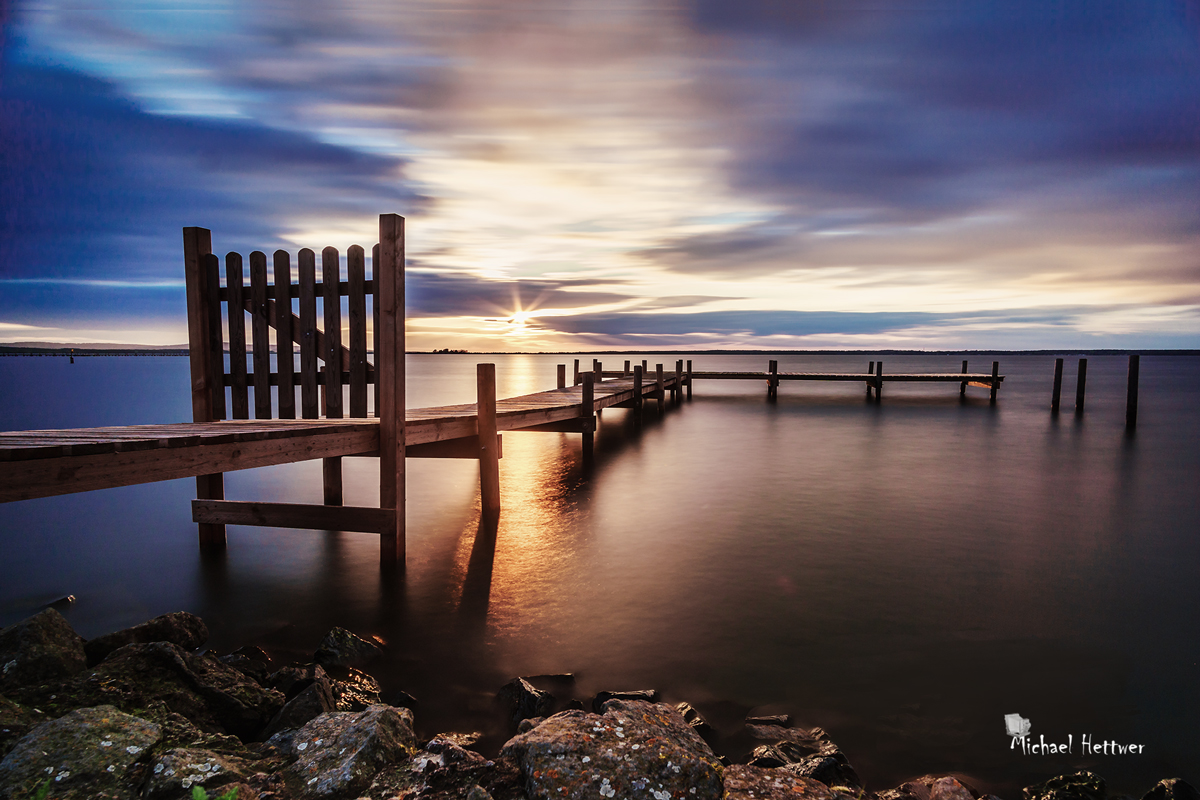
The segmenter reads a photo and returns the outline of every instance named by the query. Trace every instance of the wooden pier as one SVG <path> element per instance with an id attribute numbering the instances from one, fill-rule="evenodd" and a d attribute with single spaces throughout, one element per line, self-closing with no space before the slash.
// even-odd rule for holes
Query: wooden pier
<path id="1" fill-rule="evenodd" d="M 380 242 L 372 250 L 372 279 L 366 279 L 364 249 L 355 245 L 346 252 L 347 281 L 340 280 L 340 253 L 329 247 L 322 252 L 321 282 L 317 281 L 316 254 L 307 248 L 298 253 L 295 283 L 290 254 L 276 250 L 272 260 L 274 283 L 268 283 L 266 254 L 250 253 L 248 291 L 241 255 L 232 252 L 225 258 L 225 286 L 208 229 L 184 228 L 193 423 L 0 433 L 0 503 L 186 477 L 198 481 L 193 513 L 202 548 L 224 548 L 226 524 L 356 531 L 380 534 L 381 562 L 402 565 L 405 557 L 405 462 L 407 458 L 467 458 L 479 460 L 483 518 L 494 518 L 500 511 L 498 464 L 504 431 L 579 432 L 585 460 L 591 458 L 597 411 L 613 407 L 641 409 L 649 399 L 659 410 L 692 395 L 692 380 L 764 380 L 769 398 L 776 399 L 781 381 L 861 381 L 879 402 L 884 382 L 948 382 L 990 388 L 993 403 L 1002 379 L 995 361 L 991 373 L 961 373 L 885 375 L 874 361 L 865 373 L 783 373 L 772 360 L 765 372 L 694 372 L 690 361 L 676 360 L 673 370 L 625 361 L 621 371 L 606 371 L 597 359 L 581 372 L 578 358 L 567 386 L 565 365 L 558 366 L 557 389 L 497 400 L 494 364 L 478 364 L 476 403 L 405 410 L 404 334 L 404 219 L 391 214 L 380 216 Z M 319 504 L 225 501 L 223 472 L 322 458 L 323 502 Z M 350 456 L 376 457 L 380 462 L 380 507 L 345 507 L 342 502 L 341 458 Z M 342 344 L 341 297 L 348 298 L 348 344 Z M 367 359 L 368 300 L 373 327 L 374 364 Z M 324 328 L 317 325 L 316 298 L 322 298 Z M 225 366 L 223 331 L 228 333 L 229 367 Z M 278 355 L 271 370 L 271 329 Z M 368 395 L 373 385 L 374 415 L 368 416 Z M 343 386 L 348 386 L 348 408 L 343 408 Z"/>

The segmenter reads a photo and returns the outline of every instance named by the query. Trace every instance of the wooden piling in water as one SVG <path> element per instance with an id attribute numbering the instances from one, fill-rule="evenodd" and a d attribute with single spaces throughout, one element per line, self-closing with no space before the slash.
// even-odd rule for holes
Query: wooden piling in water
<path id="1" fill-rule="evenodd" d="M 634 391 L 633 404 L 636 411 L 638 412 L 637 416 L 640 420 L 640 413 L 642 409 L 644 399 L 642 394 L 643 376 L 643 367 L 639 365 L 634 367 Z"/>
<path id="2" fill-rule="evenodd" d="M 626 376 L 630 374 L 630 361 L 625 359 L 623 369 L 623 376 Z"/>
<path id="3" fill-rule="evenodd" d="M 675 382 L 672 395 L 674 404 L 678 405 L 682 402 L 683 360 L 676 360 Z"/>
<path id="4" fill-rule="evenodd" d="M 643 374 L 648 374 L 648 363 L 646 359 L 643 359 L 641 364 L 642 368 Z"/>
<path id="5" fill-rule="evenodd" d="M 597 359 L 593 359 L 593 366 L 594 384 L 598 384 L 602 382 L 603 378 L 603 369 L 602 362 Z"/>
<path id="6" fill-rule="evenodd" d="M 1084 412 L 1085 389 L 1086 382 L 1087 358 L 1081 358 L 1078 363 L 1077 384 L 1075 411 L 1076 415 L 1080 415 Z"/>
<path id="7" fill-rule="evenodd" d="M 379 318 L 380 348 L 376 355 L 376 378 L 379 383 L 380 453 L 380 509 L 394 509 L 393 523 L 388 532 L 380 536 L 381 563 L 403 565 L 405 557 L 405 334 L 404 318 L 405 298 L 404 273 L 405 247 L 404 218 L 395 214 L 383 214 L 379 219 L 380 259 L 373 266 L 373 276 L 377 289 L 380 308 Z"/>
<path id="8" fill-rule="evenodd" d="M 882 361 L 877 361 L 875 364 L 875 399 L 877 403 L 881 403 L 882 393 L 882 387 L 883 383 L 882 378 Z"/>
<path id="9" fill-rule="evenodd" d="M 557 389 L 566 389 L 566 364 L 561 364 L 557 366 Z"/>
<path id="10" fill-rule="evenodd" d="M 1063 358 L 1056 358 L 1055 363 L 1053 385 L 1051 410 L 1053 414 L 1059 413 L 1061 396 L 1062 379 L 1064 360 Z"/>
<path id="11" fill-rule="evenodd" d="M 997 400 L 998 389 L 1000 384 L 999 377 L 999 361 L 993 361 L 992 366 L 990 396 L 990 404 L 994 405 Z"/>
<path id="12" fill-rule="evenodd" d="M 687 377 L 687 399 L 692 400 L 692 360 L 688 359 L 686 363 Z"/>
<path id="13" fill-rule="evenodd" d="M 773 400 L 777 398 L 778 377 L 774 377 L 778 370 L 776 360 L 769 360 L 769 373 L 772 376 L 768 378 L 768 391 L 767 396 L 769 400 Z"/>
<path id="14" fill-rule="evenodd" d="M 968 382 L 965 380 L 960 383 L 960 398 L 965 399 Z M 968 371 L 968 360 L 962 360 L 961 371 L 965 375 Z"/>
<path id="15" fill-rule="evenodd" d="M 582 454 L 585 465 L 590 465 L 593 457 L 595 422 L 594 399 L 594 373 L 584 373 L 582 379 L 581 418 L 580 422 L 582 434 Z"/>
<path id="16" fill-rule="evenodd" d="M 658 363 L 656 366 L 656 398 L 659 414 L 663 414 L 663 407 L 665 399 L 663 365 Z"/>
<path id="17" fill-rule="evenodd" d="M 494 522 L 498 517 L 501 506 L 498 468 L 499 452 L 497 441 L 495 365 L 490 363 L 477 364 L 477 426 L 479 450 L 481 513 L 484 520 Z"/>
<path id="18" fill-rule="evenodd" d="M 183 228 L 186 296 L 188 312 L 189 343 L 208 342 L 211 338 L 211 309 L 215 305 L 219 315 L 219 295 L 214 293 L 207 275 L 206 257 L 211 255 L 211 232 L 207 229 L 196 227 Z M 223 385 L 214 386 L 212 355 L 210 348 L 191 346 L 189 352 L 193 422 L 214 422 L 214 397 L 217 389 L 224 398 Z M 201 523 L 199 527 L 199 545 L 205 549 L 220 549 L 226 546 L 226 532 L 224 523 Z M 216 473 L 196 477 L 197 499 L 223 500 L 223 474 Z"/>
<path id="19" fill-rule="evenodd" d="M 1140 367 L 1140 355 L 1130 354 L 1129 359 L 1127 393 L 1126 426 L 1127 430 L 1132 430 L 1136 427 L 1138 399 L 1138 390 Z"/>
<path id="20" fill-rule="evenodd" d="M 578 385 L 581 383 L 579 366 L 580 360 L 578 359 L 574 359 L 573 370 L 573 385 Z"/>

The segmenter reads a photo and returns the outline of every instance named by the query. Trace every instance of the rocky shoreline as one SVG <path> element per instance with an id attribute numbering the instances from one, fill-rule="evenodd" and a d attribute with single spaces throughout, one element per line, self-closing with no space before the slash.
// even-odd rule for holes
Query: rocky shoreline
<path id="1" fill-rule="evenodd" d="M 823 730 L 794 728 L 786 716 L 748 717 L 743 732 L 755 745 L 742 764 L 714 752 L 715 731 L 690 704 L 663 705 L 655 691 L 601 692 L 586 703 L 575 695 L 572 675 L 517 677 L 498 691 L 495 705 L 512 735 L 492 758 L 476 750 L 482 734 L 462 732 L 419 738 L 414 727 L 416 700 L 402 692 L 381 701 L 379 682 L 362 670 L 382 653 L 382 644 L 335 627 L 319 644 L 310 662 L 277 666 L 262 649 L 246 646 L 224 656 L 201 650 L 209 635 L 203 620 L 184 611 L 165 615 L 136 626 L 85 641 L 54 608 L 0 631 L 0 800 L 236 798 L 240 800 L 393 800 L 548 800 L 552 798 L 640 798 L 670 800 L 995 800 L 954 775 L 926 775 L 885 791 L 866 791 L 848 758 Z M 1107 800 L 1103 779 L 1082 771 L 1026 788 L 1023 800 Z M 1154 785 L 1142 800 L 1200 800 L 1194 787 L 1177 778 Z"/>

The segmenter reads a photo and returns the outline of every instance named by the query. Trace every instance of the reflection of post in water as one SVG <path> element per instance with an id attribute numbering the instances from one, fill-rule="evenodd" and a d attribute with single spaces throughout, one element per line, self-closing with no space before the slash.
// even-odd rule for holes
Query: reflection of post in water
<path id="1" fill-rule="evenodd" d="M 496 547 L 498 524 L 497 520 L 488 520 L 481 517 L 473 544 L 464 579 L 458 612 L 463 629 L 482 631 L 486 626 Z"/>
<path id="2" fill-rule="evenodd" d="M 199 564 L 201 585 L 209 603 L 221 607 L 227 602 L 230 595 L 230 589 L 227 558 L 227 550 L 223 548 L 201 548 L 199 552 L 200 560 Z"/>

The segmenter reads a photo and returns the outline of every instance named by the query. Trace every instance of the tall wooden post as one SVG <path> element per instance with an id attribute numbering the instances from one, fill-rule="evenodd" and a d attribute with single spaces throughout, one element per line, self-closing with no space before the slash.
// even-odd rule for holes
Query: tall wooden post
<path id="1" fill-rule="evenodd" d="M 673 396 L 673 401 L 677 406 L 682 402 L 683 384 L 683 360 L 676 360 L 675 381 Z"/>
<path id="2" fill-rule="evenodd" d="M 665 399 L 663 365 L 658 363 L 656 366 L 656 398 L 659 415 L 663 413 L 663 407 Z"/>
<path id="3" fill-rule="evenodd" d="M 625 359 L 623 369 L 623 376 L 626 376 L 630 374 L 630 361 Z"/>
<path id="4" fill-rule="evenodd" d="M 193 422 L 210 422 L 214 420 L 214 395 L 217 388 L 224 394 L 223 387 L 214 387 L 213 380 L 211 314 L 212 304 L 219 304 L 218 296 L 213 294 L 205 267 L 206 257 L 211 255 L 211 231 L 197 227 L 183 227 L 186 297 L 188 316 L 190 375 Z M 205 549 L 220 549 L 226 545 L 225 524 L 200 523 L 198 527 L 200 548 Z M 196 477 L 198 499 L 224 499 L 222 473 L 215 473 Z"/>
<path id="5" fill-rule="evenodd" d="M 643 406 L 642 384 L 643 386 L 643 369 L 640 365 L 634 367 L 634 376 L 633 380 L 634 392 L 633 402 L 635 410 L 639 412 L 638 419 Z"/>
<path id="6" fill-rule="evenodd" d="M 644 375 L 648 374 L 648 361 L 645 359 L 643 359 L 641 364 L 643 373 Z"/>
<path id="7" fill-rule="evenodd" d="M 395 214 L 380 215 L 380 259 L 373 266 L 374 278 L 377 282 L 379 303 L 379 351 L 377 355 L 376 374 L 379 385 L 380 449 L 380 507 L 395 510 L 392 529 L 381 536 L 381 563 L 403 565 L 405 558 L 405 360 L 404 218 Z"/>
<path id="8" fill-rule="evenodd" d="M 579 364 L 580 360 L 578 359 L 574 359 L 573 374 L 573 385 L 579 385 L 581 381 L 580 376 Z"/>
<path id="9" fill-rule="evenodd" d="M 1129 359 L 1127 394 L 1126 427 L 1130 430 L 1136 427 L 1138 399 L 1138 388 L 1140 368 L 1140 355 L 1130 354 Z"/>
<path id="10" fill-rule="evenodd" d="M 294 351 L 292 321 L 291 278 L 291 265 L 289 252 L 278 249 L 273 255 L 273 275 L 275 283 L 275 323 L 276 333 L 278 418 L 283 419 L 296 419 L 296 412 L 294 378 Z"/>
<path id="11" fill-rule="evenodd" d="M 594 408 L 594 373 L 585 373 L 581 376 L 582 382 L 581 417 L 580 424 L 582 435 L 582 454 L 585 466 L 591 465 L 593 457 L 595 423 Z"/>
<path id="12" fill-rule="evenodd" d="M 776 399 L 777 395 L 778 380 L 775 376 L 778 370 L 777 360 L 769 360 L 769 372 L 771 377 L 768 378 L 768 399 L 772 400 Z"/>
<path id="13" fill-rule="evenodd" d="M 687 374 L 687 399 L 692 400 L 692 360 L 688 359 L 686 364 Z"/>
<path id="14" fill-rule="evenodd" d="M 601 361 L 593 358 L 593 366 L 594 384 L 600 384 L 603 379 L 603 367 Z"/>
<path id="15" fill-rule="evenodd" d="M 1055 364 L 1053 386 L 1051 412 L 1056 415 L 1060 409 L 1060 404 L 1064 358 L 1055 358 Z"/>
<path id="16" fill-rule="evenodd" d="M 566 387 L 566 364 L 561 364 L 557 366 L 557 389 L 563 389 Z"/>
<path id="17" fill-rule="evenodd" d="M 499 455 L 497 441 L 496 402 L 496 376 L 494 363 L 477 364 L 477 428 L 479 448 L 481 511 L 484 520 L 495 523 L 501 509 L 498 467 Z"/>
<path id="18" fill-rule="evenodd" d="M 875 399 L 877 403 L 880 403 L 882 398 L 882 387 L 883 383 L 882 378 L 882 361 L 877 361 L 875 364 Z"/>
<path id="19" fill-rule="evenodd" d="M 1084 409 L 1085 392 L 1087 365 L 1087 358 L 1081 358 L 1078 363 L 1077 386 L 1075 412 L 1078 415 L 1082 414 Z"/>
<path id="20" fill-rule="evenodd" d="M 991 405 L 996 403 L 998 391 L 1000 383 L 999 378 L 999 361 L 993 361 L 992 364 L 991 383 L 990 394 L 990 401 Z"/>
<path id="21" fill-rule="evenodd" d="M 965 398 L 968 384 L 968 380 L 963 380 L 960 384 L 960 398 Z M 962 360 L 961 373 L 965 375 L 968 371 L 968 360 Z"/>
<path id="22" fill-rule="evenodd" d="M 868 367 L 866 385 L 866 396 L 869 401 L 872 397 L 873 383 L 873 378 L 875 365 L 875 361 L 870 361 Z"/>

